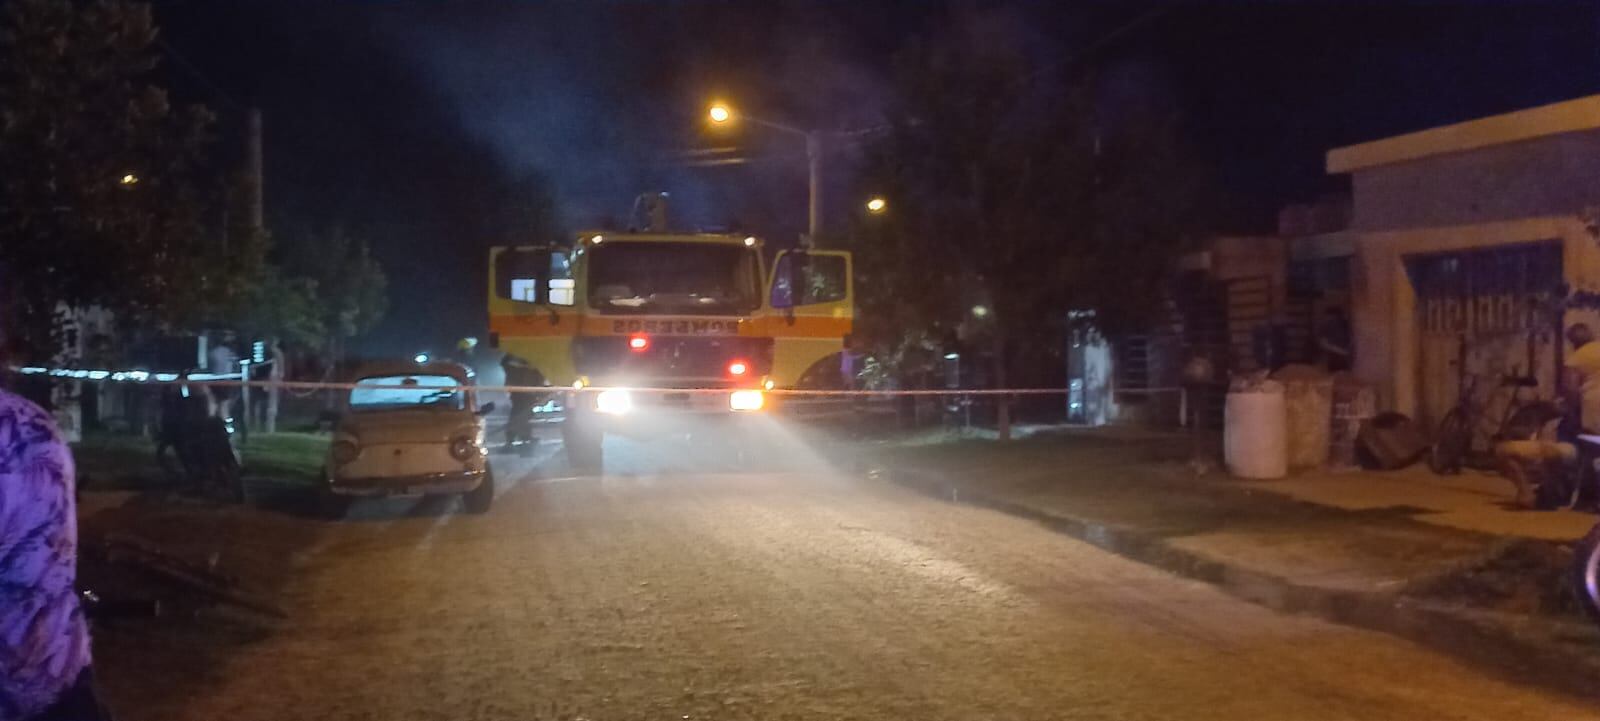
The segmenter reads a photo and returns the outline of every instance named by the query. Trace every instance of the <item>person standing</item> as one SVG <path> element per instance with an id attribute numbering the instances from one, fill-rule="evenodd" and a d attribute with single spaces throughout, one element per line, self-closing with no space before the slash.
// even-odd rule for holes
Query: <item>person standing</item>
<path id="1" fill-rule="evenodd" d="M 1336 306 L 1328 309 L 1322 322 L 1317 329 L 1317 345 L 1327 370 L 1336 373 L 1352 369 L 1351 333 L 1350 322 L 1343 309 Z"/>
<path id="2" fill-rule="evenodd" d="M 49 414 L 21 397 L 0 389 L 0 718 L 40 721 L 94 721 L 108 718 L 94 691 L 88 626 L 75 589 L 77 546 L 74 469 L 71 454 Z"/>
<path id="3" fill-rule="evenodd" d="M 1564 367 L 1563 388 L 1574 405 L 1579 410 L 1580 424 L 1585 434 L 1600 434 L 1600 343 L 1596 343 L 1593 332 L 1585 323 L 1575 323 L 1567 329 L 1566 337 L 1573 347 L 1573 351 L 1565 358 Z"/>
<path id="4" fill-rule="evenodd" d="M 513 446 L 523 443 L 531 443 L 536 440 L 532 431 L 532 416 L 534 408 L 545 400 L 545 395 L 526 391 L 510 391 L 510 410 L 506 427 L 507 446 Z M 547 382 L 539 371 L 517 356 L 506 354 L 502 360 L 501 364 L 505 374 L 505 385 L 512 387 L 543 387 Z"/>
<path id="5" fill-rule="evenodd" d="M 1569 400 L 1569 408 L 1577 408 L 1580 433 L 1588 435 L 1600 435 L 1600 343 L 1596 343 L 1593 331 L 1585 323 L 1575 323 L 1567 329 L 1566 337 L 1574 349 L 1565 359 L 1561 387 Z M 1584 503 L 1592 504 L 1595 500 L 1593 462 L 1597 455 L 1591 443 L 1579 443 L 1579 481 L 1573 495 L 1573 505 Z"/>

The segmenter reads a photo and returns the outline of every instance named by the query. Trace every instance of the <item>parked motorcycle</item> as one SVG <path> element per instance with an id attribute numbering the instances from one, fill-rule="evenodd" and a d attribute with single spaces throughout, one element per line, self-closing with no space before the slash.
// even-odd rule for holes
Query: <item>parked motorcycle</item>
<path id="1" fill-rule="evenodd" d="M 1581 605 L 1596 623 L 1600 623 L 1600 524 L 1596 524 L 1576 546 L 1574 563 L 1570 573 L 1571 582 Z M 1578 440 L 1587 446 L 1594 453 L 1596 458 L 1600 458 L 1600 436 L 1581 435 Z"/>
<path id="2" fill-rule="evenodd" d="M 1600 623 L 1600 524 L 1597 524 L 1578 545 L 1576 549 L 1575 560 L 1571 573 L 1572 582 L 1582 607 L 1596 623 Z"/>

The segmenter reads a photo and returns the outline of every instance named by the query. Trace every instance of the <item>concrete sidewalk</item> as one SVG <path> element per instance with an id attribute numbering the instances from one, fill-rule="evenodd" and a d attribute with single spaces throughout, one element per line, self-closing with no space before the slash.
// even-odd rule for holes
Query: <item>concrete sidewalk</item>
<path id="1" fill-rule="evenodd" d="M 1319 505 L 1353 511 L 1392 508 L 1410 509 L 1410 517 L 1420 522 L 1492 535 L 1569 542 L 1584 536 L 1600 519 L 1593 514 L 1568 510 L 1536 511 L 1517 508 L 1512 504 L 1513 490 L 1509 481 L 1496 474 L 1468 470 L 1458 475 L 1438 476 L 1421 463 L 1399 471 L 1318 472 L 1272 481 L 1237 481 L 1241 486 Z"/>
<path id="2" fill-rule="evenodd" d="M 1219 586 L 1231 593 L 1282 611 L 1299 612 L 1403 636 L 1541 683 L 1595 691 L 1593 679 L 1600 676 L 1600 632 L 1582 616 L 1565 578 L 1572 554 L 1564 547 L 1600 520 L 1585 513 L 1512 510 L 1510 483 L 1486 474 L 1436 477 L 1424 467 L 1389 473 L 1316 474 L 1276 481 L 1241 481 L 1216 472 L 1197 477 L 1185 462 L 1188 446 L 1182 436 L 1070 431 L 1046 432 L 1008 444 L 978 439 L 880 444 L 864 453 L 864 466 L 896 482 L 947 500 L 981 506 L 1029 519 L 1115 553 Z"/>

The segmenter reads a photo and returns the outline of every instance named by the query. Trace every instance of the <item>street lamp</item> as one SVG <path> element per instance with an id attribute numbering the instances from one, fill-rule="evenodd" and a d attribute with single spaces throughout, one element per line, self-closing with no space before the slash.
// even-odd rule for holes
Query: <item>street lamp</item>
<path id="1" fill-rule="evenodd" d="M 731 106 L 718 102 L 708 107 L 708 116 L 714 124 L 726 124 L 736 118 L 766 128 L 801 138 L 805 141 L 809 175 L 808 236 L 811 242 L 815 242 L 820 227 L 821 211 L 822 140 L 820 132 L 803 130 L 796 127 L 736 112 Z"/>
<path id="2" fill-rule="evenodd" d="M 869 213 L 874 214 L 883 214 L 887 209 L 887 200 L 880 196 L 875 196 L 866 201 L 866 208 Z"/>
<path id="3" fill-rule="evenodd" d="M 140 182 L 140 178 L 135 174 L 131 173 L 127 173 L 119 178 L 120 185 L 127 187 L 131 187 L 138 184 Z"/>

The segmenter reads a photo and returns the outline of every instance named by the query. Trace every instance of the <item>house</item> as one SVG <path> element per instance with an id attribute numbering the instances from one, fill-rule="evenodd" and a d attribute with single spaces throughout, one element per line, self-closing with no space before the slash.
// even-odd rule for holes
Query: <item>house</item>
<path id="1" fill-rule="evenodd" d="M 1590 209 L 1600 204 L 1600 94 L 1334 149 L 1325 156 L 1328 173 L 1349 175 L 1352 189 L 1348 228 L 1290 239 L 1290 257 L 1295 263 L 1316 262 L 1344 277 L 1354 340 L 1354 371 L 1377 389 L 1381 405 L 1405 413 L 1431 428 L 1456 402 L 1463 387 L 1475 382 L 1480 399 L 1505 376 L 1533 376 L 1541 396 L 1553 394 L 1565 350 L 1561 332 L 1567 322 L 1600 320 L 1593 313 L 1564 310 L 1560 302 L 1564 288 L 1600 289 L 1600 252 Z"/>
<path id="2" fill-rule="evenodd" d="M 1141 333 L 1107 340 L 1094 337 L 1068 338 L 1068 420 L 1089 425 L 1113 423 L 1177 424 L 1184 404 L 1182 368 L 1191 357 L 1202 356 L 1213 362 L 1217 381 L 1206 405 L 1210 424 L 1220 425 L 1225 381 L 1229 376 L 1260 370 L 1269 362 L 1306 362 L 1310 356 L 1310 312 L 1290 291 L 1290 265 L 1285 242 L 1277 236 L 1214 236 L 1201 249 L 1179 258 L 1175 283 L 1168 289 L 1170 316 Z"/>

